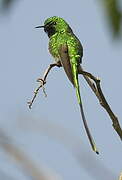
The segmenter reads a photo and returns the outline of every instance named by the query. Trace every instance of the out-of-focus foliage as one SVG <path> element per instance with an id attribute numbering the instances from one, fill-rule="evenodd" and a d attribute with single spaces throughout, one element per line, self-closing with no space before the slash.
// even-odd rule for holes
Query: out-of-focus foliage
<path id="1" fill-rule="evenodd" d="M 122 32 L 121 33 L 122 29 L 121 30 L 122 26 L 122 11 L 120 7 L 120 3 L 119 5 L 120 1 L 118 0 L 101 0 L 103 7 L 105 11 L 105 14 L 108 20 L 109 25 L 110 23 L 110 28 L 112 31 L 114 37 L 118 37 L 120 36 Z"/>
<path id="2" fill-rule="evenodd" d="M 0 10 L 3 11 L 8 10 L 11 6 L 15 0 L 0 0 Z"/>

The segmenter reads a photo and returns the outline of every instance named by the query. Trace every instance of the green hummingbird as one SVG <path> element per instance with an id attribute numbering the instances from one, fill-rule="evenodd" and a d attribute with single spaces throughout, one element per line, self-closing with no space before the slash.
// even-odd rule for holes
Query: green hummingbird
<path id="1" fill-rule="evenodd" d="M 35 28 L 44 28 L 44 30 L 47 34 L 49 38 L 49 51 L 54 58 L 56 63 L 58 64 L 59 62 L 64 69 L 69 79 L 73 85 L 76 91 L 77 98 L 80 109 L 81 114 L 86 132 L 92 148 L 97 154 L 99 154 L 94 141 L 89 130 L 84 113 L 81 99 L 79 83 L 78 78 L 78 69 L 80 65 L 80 63 L 82 63 L 83 52 L 83 48 L 78 38 L 76 37 L 68 23 L 62 18 L 55 16 L 54 16 L 45 20 L 45 21 L 43 26 L 38 26 Z M 68 50 L 67 52 L 68 54 L 68 63 L 67 60 L 65 58 L 61 58 L 59 51 L 62 45 L 66 45 Z"/>

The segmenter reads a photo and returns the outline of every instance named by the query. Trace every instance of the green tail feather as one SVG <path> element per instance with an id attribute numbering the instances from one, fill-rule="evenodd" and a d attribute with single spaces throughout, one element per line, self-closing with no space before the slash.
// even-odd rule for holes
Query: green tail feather
<path id="1" fill-rule="evenodd" d="M 88 137 L 90 143 L 93 150 L 94 151 L 98 154 L 99 154 L 99 153 L 97 149 L 94 141 L 92 137 L 89 129 L 87 123 L 86 119 L 84 114 L 83 107 L 81 99 L 79 85 L 78 78 L 77 67 L 75 66 L 71 69 L 73 69 L 74 77 L 74 85 L 76 89 L 76 93 L 78 101 L 80 108 L 80 110 L 84 126 Z"/>

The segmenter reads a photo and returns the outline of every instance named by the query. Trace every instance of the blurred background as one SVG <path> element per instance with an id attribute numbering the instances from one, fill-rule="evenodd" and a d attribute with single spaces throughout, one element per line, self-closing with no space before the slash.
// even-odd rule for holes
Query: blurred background
<path id="1" fill-rule="evenodd" d="M 71 84 L 68 80 L 62 68 L 54 68 L 49 75 L 47 83 L 45 87 L 48 95 L 46 99 L 41 89 L 31 110 L 28 108 L 27 101 L 31 100 L 34 90 L 38 85 L 36 79 L 42 76 L 45 70 L 53 60 L 48 51 L 48 38 L 42 29 L 38 30 L 33 27 L 43 24 L 46 18 L 56 15 L 62 17 L 68 22 L 83 45 L 84 49 L 83 68 L 101 79 L 102 88 L 106 98 L 112 108 L 113 112 L 117 115 L 120 123 L 122 125 L 121 116 L 122 118 L 122 73 L 121 69 L 122 65 L 122 0 L 95 0 L 59 1 L 55 0 L 49 1 L 48 0 L 42 1 L 38 0 L 34 1 L 24 0 L 0 0 L 0 83 L 0 155 L 0 179 L 9 180 L 28 180 L 26 179 L 47 180 L 53 179 L 60 180 L 72 179 L 99 180 L 118 180 L 122 169 L 122 162 L 121 158 L 122 150 L 122 143 L 119 137 L 113 128 L 111 120 L 106 112 L 99 104 L 97 99 L 82 77 L 80 78 L 81 94 L 83 100 L 86 117 L 93 136 L 100 152 L 98 156 L 92 151 L 85 133 L 81 119 L 76 97 L 75 92 Z"/>

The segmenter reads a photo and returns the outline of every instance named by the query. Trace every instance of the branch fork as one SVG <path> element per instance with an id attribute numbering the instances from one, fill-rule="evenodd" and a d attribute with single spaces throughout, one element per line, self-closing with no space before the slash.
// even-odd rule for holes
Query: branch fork
<path id="1" fill-rule="evenodd" d="M 98 99 L 101 106 L 105 109 L 112 121 L 112 125 L 115 131 L 116 131 L 122 141 L 122 130 L 117 117 L 112 111 L 110 106 L 105 98 L 105 97 L 101 88 L 100 81 L 101 83 L 100 79 L 91 74 L 91 73 L 84 71 L 81 65 L 79 65 L 78 70 L 79 74 L 83 75 L 84 78 L 94 93 Z M 29 103 L 28 101 L 29 107 L 31 109 L 33 103 L 36 97 L 39 92 L 39 91 L 42 87 L 44 95 L 47 96 L 46 92 L 45 91 L 44 85 L 46 84 L 46 80 L 48 75 L 50 71 L 53 67 L 61 67 L 61 63 L 59 61 L 58 63 L 50 64 L 48 68 L 46 70 L 43 76 L 43 78 L 40 78 L 36 81 L 40 83 L 40 85 L 35 89 L 33 98 L 32 99 Z M 62 45 L 59 51 L 60 57 L 62 57 L 69 58 L 68 53 L 68 49 L 67 45 Z"/>

